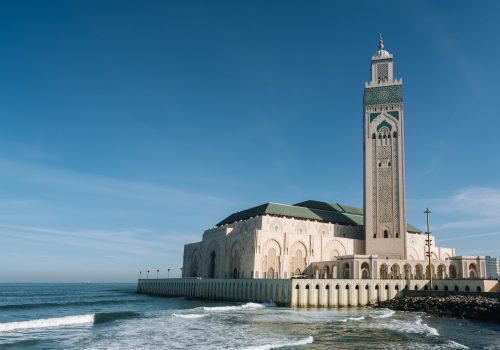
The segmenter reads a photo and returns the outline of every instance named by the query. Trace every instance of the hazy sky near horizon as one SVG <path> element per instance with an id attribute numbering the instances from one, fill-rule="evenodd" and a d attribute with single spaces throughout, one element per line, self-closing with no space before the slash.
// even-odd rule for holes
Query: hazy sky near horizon
<path id="1" fill-rule="evenodd" d="M 382 31 L 386 49 L 394 54 L 395 76 L 404 78 L 407 221 L 424 229 L 426 206 L 432 210 L 431 223 L 438 245 L 456 247 L 458 255 L 500 255 L 500 63 L 499 1 L 377 1 L 336 2 L 330 1 L 0 1 L 0 282 L 134 281 L 140 271 L 160 269 L 160 276 L 179 276 L 184 244 L 200 240 L 203 232 L 231 213 L 267 202 L 292 203 L 312 199 L 362 206 L 362 98 L 364 82 L 368 80 L 370 57 L 377 50 L 378 33 Z"/>

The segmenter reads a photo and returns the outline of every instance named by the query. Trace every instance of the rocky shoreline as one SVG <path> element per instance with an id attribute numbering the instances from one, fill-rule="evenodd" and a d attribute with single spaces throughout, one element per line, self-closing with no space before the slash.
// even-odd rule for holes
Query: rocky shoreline
<path id="1" fill-rule="evenodd" d="M 486 321 L 490 321 L 500 323 L 500 299 L 480 296 L 460 295 L 452 296 L 405 296 L 386 301 L 379 302 L 378 307 L 388 308 L 393 310 L 404 311 L 413 311 L 426 312 L 435 316 Z"/>

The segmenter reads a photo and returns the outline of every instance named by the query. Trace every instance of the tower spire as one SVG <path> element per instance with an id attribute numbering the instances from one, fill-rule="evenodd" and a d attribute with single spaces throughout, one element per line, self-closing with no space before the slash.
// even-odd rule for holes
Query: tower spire
<path id="1" fill-rule="evenodd" d="M 379 50 L 383 50 L 384 48 L 383 40 L 382 35 L 383 34 L 379 33 L 379 42 L 378 46 Z"/>

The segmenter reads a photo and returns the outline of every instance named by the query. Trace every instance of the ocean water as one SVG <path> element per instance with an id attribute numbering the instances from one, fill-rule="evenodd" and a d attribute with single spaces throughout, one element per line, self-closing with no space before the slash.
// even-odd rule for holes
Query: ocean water
<path id="1" fill-rule="evenodd" d="M 396 312 L 385 309 L 360 308 L 328 309 L 294 309 L 277 307 L 272 303 L 236 303 L 153 297 L 135 294 L 135 284 L 0 284 L 0 349 L 245 349 L 249 350 L 290 349 L 500 349 L 500 325 L 462 320 L 439 318 L 419 313 Z"/>

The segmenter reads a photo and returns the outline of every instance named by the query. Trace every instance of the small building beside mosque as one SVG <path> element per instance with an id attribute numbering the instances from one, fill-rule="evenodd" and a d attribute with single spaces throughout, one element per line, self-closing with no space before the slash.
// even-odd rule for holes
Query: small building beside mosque
<path id="1" fill-rule="evenodd" d="M 302 278 L 335 279 L 427 279 L 430 272 L 434 279 L 474 279 L 486 277 L 485 256 L 456 256 L 455 249 L 435 246 L 435 238 L 431 235 L 431 264 L 429 269 L 426 236 L 421 230 L 406 222 L 406 205 L 405 182 L 403 85 L 401 79 L 394 79 L 393 55 L 384 49 L 384 45 L 381 37 L 378 49 L 371 58 L 371 70 L 370 81 L 365 84 L 363 104 L 363 128 L 364 194 L 363 209 L 338 203 L 309 200 L 291 205 L 274 203 L 267 203 L 232 214 L 204 232 L 201 242 L 184 245 L 182 277 L 200 277 L 206 279 L 279 279 Z"/>

